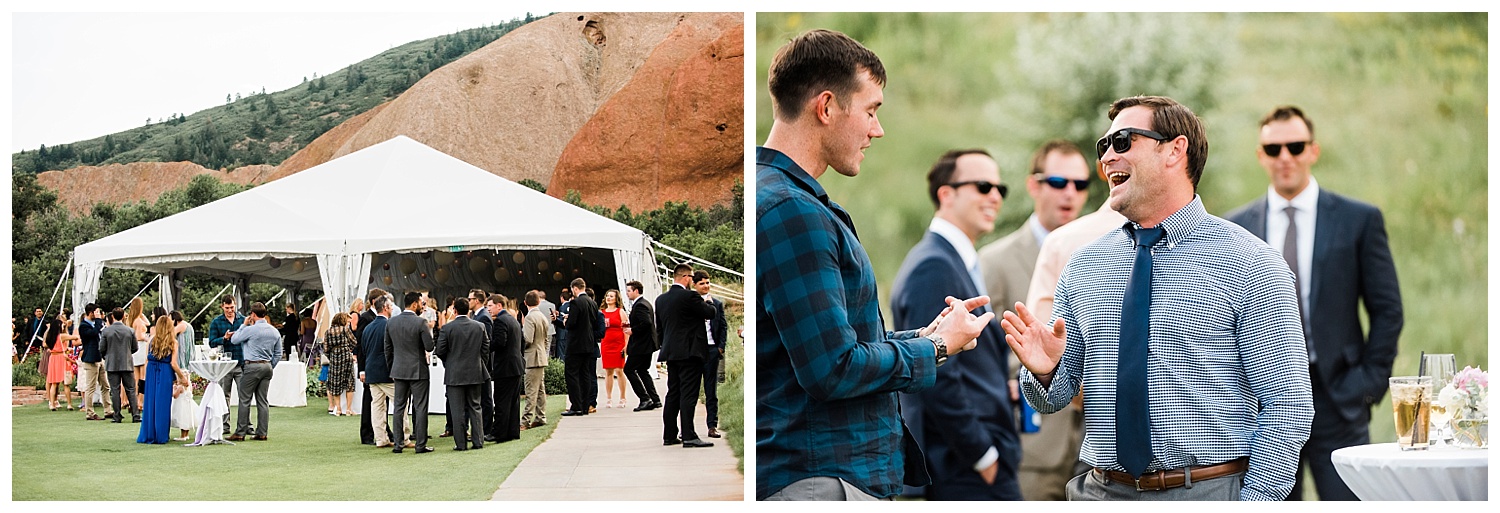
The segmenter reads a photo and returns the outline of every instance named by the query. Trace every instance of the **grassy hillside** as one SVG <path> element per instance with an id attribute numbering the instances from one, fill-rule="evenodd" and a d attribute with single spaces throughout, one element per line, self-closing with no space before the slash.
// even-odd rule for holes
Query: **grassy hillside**
<path id="1" fill-rule="evenodd" d="M 1374 204 L 1384 212 L 1403 293 L 1406 320 L 1394 373 L 1415 374 L 1419 352 L 1455 352 L 1460 365 L 1488 365 L 1487 316 L 1487 15 L 1482 14 L 930 14 L 760 14 L 757 18 L 757 141 L 763 141 L 772 121 L 765 71 L 776 49 L 792 36 L 811 28 L 832 28 L 848 33 L 881 55 L 889 76 L 880 117 L 887 134 L 869 149 L 859 177 L 851 179 L 828 173 L 822 181 L 833 199 L 849 208 L 876 268 L 884 304 L 902 257 L 920 238 L 933 212 L 925 191 L 925 173 L 942 150 L 981 146 L 995 154 L 1005 183 L 1022 181 L 1030 152 L 1047 138 L 1065 137 L 1089 148 L 1108 126 L 1107 101 L 1131 94 L 1160 94 L 1180 99 L 1207 121 L 1211 150 L 1199 192 L 1211 213 L 1220 215 L 1265 193 L 1268 179 L 1254 157 L 1259 118 L 1277 104 L 1298 104 L 1314 120 L 1323 154 L 1313 171 L 1322 187 Z M 991 242 L 1019 227 L 1031 210 L 1030 198 L 1013 187 L 995 231 L 980 244 Z M 1388 402 L 1374 409 L 1372 437 L 1379 441 L 1393 439 Z M 1091 211 L 1106 196 L 1106 187 L 1095 180 L 1087 209 Z"/>
<path id="2" fill-rule="evenodd" d="M 36 173 L 79 166 L 148 161 L 174 162 L 191 161 L 208 168 L 228 169 L 255 164 L 276 165 L 331 128 L 402 93 L 428 73 L 467 54 L 538 18 L 528 17 L 401 45 L 326 76 L 305 77 L 303 84 L 281 91 L 226 98 L 226 104 L 187 115 L 176 114 L 165 120 L 148 120 L 140 127 L 83 141 L 51 145 L 12 154 L 13 172 Z"/>

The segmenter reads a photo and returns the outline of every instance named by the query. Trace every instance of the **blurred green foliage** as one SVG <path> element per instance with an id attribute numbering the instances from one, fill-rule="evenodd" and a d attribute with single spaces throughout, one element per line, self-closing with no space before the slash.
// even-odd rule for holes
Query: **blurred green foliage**
<path id="1" fill-rule="evenodd" d="M 880 118 L 887 135 L 868 149 L 859 178 L 849 179 L 830 172 L 821 182 L 834 200 L 849 208 L 875 266 L 883 303 L 905 252 L 922 237 L 934 210 L 925 194 L 925 173 L 937 156 L 949 148 L 983 147 L 996 156 L 1004 182 L 1017 183 L 1026 176 L 1030 153 L 1047 138 L 1073 139 L 1091 156 L 1093 142 L 1108 128 L 1107 102 L 1126 95 L 1155 94 L 1177 98 L 1205 119 L 1211 148 L 1199 192 L 1210 212 L 1220 215 L 1265 193 L 1268 180 L 1255 158 L 1259 119 L 1277 105 L 1296 104 L 1314 121 L 1323 156 L 1312 170 L 1323 187 L 1379 206 L 1384 213 L 1403 294 L 1405 325 L 1394 374 L 1415 375 L 1419 352 L 1453 352 L 1461 365 L 1488 365 L 1487 316 L 1487 14 L 1479 13 L 1040 14 L 762 13 L 757 15 L 756 139 L 763 142 L 771 124 L 771 105 L 765 86 L 767 67 L 777 48 L 806 29 L 826 28 L 844 31 L 880 55 L 889 75 Z M 1030 213 L 1032 202 L 1023 191 L 1006 199 L 995 232 L 980 241 L 981 246 L 1017 229 Z M 1393 439 L 1389 401 L 1373 408 L 1372 439 Z M 1086 210 L 1091 211 L 1106 197 L 1105 185 L 1095 180 Z"/>

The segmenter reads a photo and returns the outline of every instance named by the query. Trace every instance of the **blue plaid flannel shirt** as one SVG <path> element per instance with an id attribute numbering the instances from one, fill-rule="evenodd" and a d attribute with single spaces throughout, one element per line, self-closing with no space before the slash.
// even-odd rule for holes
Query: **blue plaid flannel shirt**
<path id="1" fill-rule="evenodd" d="M 935 384 L 935 347 L 926 339 L 916 339 L 916 331 L 885 332 L 872 267 L 846 212 L 830 200 L 822 187 L 785 154 L 768 148 L 757 148 L 756 265 L 757 387 L 757 499 L 762 499 L 801 479 L 820 476 L 837 477 L 878 498 L 899 494 L 904 471 L 903 430 L 896 393 L 919 392 Z"/>
<path id="2" fill-rule="evenodd" d="M 221 314 L 212 320 L 209 331 L 209 346 L 214 347 L 223 347 L 235 360 L 244 363 L 243 345 L 236 338 L 232 337 L 227 341 L 223 338 L 226 332 L 239 330 L 245 317 L 237 313 L 232 323 Z"/>

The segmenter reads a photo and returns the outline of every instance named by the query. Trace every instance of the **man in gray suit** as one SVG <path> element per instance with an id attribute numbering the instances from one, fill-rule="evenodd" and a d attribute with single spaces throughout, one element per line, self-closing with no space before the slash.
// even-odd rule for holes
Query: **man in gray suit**
<path id="1" fill-rule="evenodd" d="M 239 387 L 237 425 L 235 432 L 225 440 L 240 441 L 250 434 L 250 404 L 252 397 L 256 403 L 257 426 L 253 436 L 254 440 L 267 440 L 270 409 L 268 394 L 274 366 L 281 361 L 283 348 L 280 331 L 269 322 L 267 309 L 262 302 L 251 303 L 250 315 L 234 338 L 243 347 L 244 361 L 243 369 L 238 382 Z"/>
<path id="2" fill-rule="evenodd" d="M 490 376 L 485 360 L 489 354 L 489 336 L 485 326 L 469 317 L 469 302 L 467 298 L 455 298 L 448 314 L 457 316 L 442 326 L 433 354 L 443 361 L 445 369 L 444 383 L 447 389 L 448 407 L 448 416 L 453 419 L 453 435 L 456 451 L 468 450 L 468 442 L 472 439 L 473 449 L 483 448 L 484 422 L 480 415 L 482 391 Z M 420 432 L 424 428 L 420 425 L 416 430 Z"/>
<path id="3" fill-rule="evenodd" d="M 116 307 L 109 313 L 113 322 L 100 333 L 101 341 L 100 352 L 104 356 L 114 410 L 109 416 L 112 423 L 122 423 L 120 407 L 124 405 L 121 401 L 120 394 L 122 389 L 128 399 L 133 423 L 141 422 L 140 407 L 137 401 L 132 353 L 138 350 L 134 329 L 123 325 L 124 310 Z"/>
<path id="4" fill-rule="evenodd" d="M 1320 188 L 1310 169 L 1321 153 L 1314 139 L 1313 124 L 1298 107 L 1282 105 L 1262 118 L 1257 155 L 1272 181 L 1267 194 L 1225 216 L 1280 251 L 1295 277 L 1307 347 L 1314 406 L 1311 434 L 1301 451 L 1299 468 L 1309 468 L 1320 500 L 1357 500 L 1331 463 L 1331 452 L 1342 447 L 1369 444 L 1370 407 L 1385 395 L 1404 320 L 1399 285 L 1380 209 Z M 1358 310 L 1362 298 L 1369 322 L 1368 338 L 1362 328 Z M 1287 500 L 1301 500 L 1303 486 L 1299 478 Z"/>
<path id="5" fill-rule="evenodd" d="M 434 347 L 434 341 L 426 320 L 416 313 L 425 307 L 423 295 L 419 292 L 407 292 L 404 296 L 405 309 L 398 315 L 388 321 L 384 341 L 384 353 L 391 377 L 395 383 L 395 432 L 402 432 L 405 427 L 405 413 L 410 406 L 413 426 L 412 440 L 416 446 L 415 451 L 419 454 L 432 452 L 433 448 L 426 446 L 428 438 L 427 424 L 428 420 L 429 374 L 427 355 Z M 398 444 L 391 452 L 401 454 L 404 447 Z"/>
<path id="6" fill-rule="evenodd" d="M 1026 301 L 1042 242 L 1051 232 L 1077 218 L 1087 199 L 1091 166 L 1074 143 L 1054 139 L 1042 145 L 1033 154 L 1026 189 L 1034 204 L 1034 212 L 1022 226 L 1010 234 L 980 249 L 978 255 L 986 292 L 991 298 L 991 304 L 1001 311 L 1013 309 L 1016 302 Z M 1022 452 L 1017 478 L 1024 500 L 1063 500 L 1066 483 L 1083 469 L 1075 469 L 1083 437 L 1081 401 L 1052 415 L 1029 415 L 1035 422 L 1033 431 L 1022 430 L 1020 441 Z M 1019 376 L 1019 359 L 1010 359 L 1010 377 Z M 1012 394 L 1012 399 L 1024 412 L 1027 407 L 1017 394 Z"/>

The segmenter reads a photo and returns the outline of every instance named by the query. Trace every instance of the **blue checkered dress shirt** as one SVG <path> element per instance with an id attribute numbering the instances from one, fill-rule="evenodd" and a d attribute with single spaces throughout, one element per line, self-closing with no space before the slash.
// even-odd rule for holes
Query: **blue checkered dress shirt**
<path id="1" fill-rule="evenodd" d="M 1147 379 L 1153 460 L 1146 471 L 1215 464 L 1249 456 L 1249 469 L 1243 477 L 1242 500 L 1283 500 L 1295 482 L 1300 450 L 1308 438 L 1313 412 L 1306 352 L 1292 276 L 1282 257 L 1243 228 L 1206 213 L 1199 197 L 1162 222 L 1167 235 L 1154 246 Z M 1084 389 L 1085 437 L 1079 459 L 1096 467 L 1122 471 L 1115 450 L 1115 385 L 1121 310 L 1135 252 L 1130 233 L 1137 225 L 1129 223 L 1079 250 L 1067 263 L 1056 288 L 1054 318 L 1066 319 L 1067 346 L 1048 389 L 1044 389 L 1029 370 L 1021 369 L 1021 387 L 1027 401 L 1044 414 L 1059 410 L 1078 392 L 1081 383 Z"/>
<path id="2" fill-rule="evenodd" d="M 830 200 L 822 187 L 787 156 L 773 149 L 757 148 L 756 264 L 757 390 L 757 499 L 763 499 L 797 480 L 819 476 L 839 477 L 875 497 L 890 497 L 900 492 L 903 475 L 903 429 L 898 408 L 897 392 L 919 392 L 935 384 L 935 348 L 929 340 L 916 338 L 916 331 L 886 332 L 877 301 L 876 281 L 868 256 L 858 240 L 848 213 Z"/>

